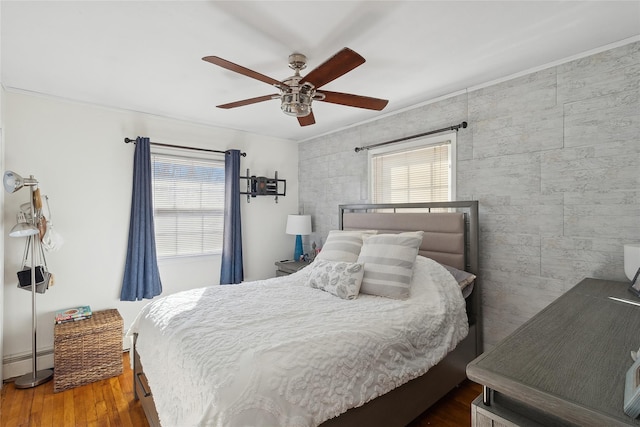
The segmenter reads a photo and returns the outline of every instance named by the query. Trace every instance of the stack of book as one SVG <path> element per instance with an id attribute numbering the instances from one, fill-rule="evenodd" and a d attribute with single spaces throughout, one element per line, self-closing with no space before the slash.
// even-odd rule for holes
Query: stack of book
<path id="1" fill-rule="evenodd" d="M 90 306 L 81 306 L 57 311 L 55 317 L 55 323 L 57 324 L 69 322 L 82 320 L 91 318 L 92 312 Z"/>

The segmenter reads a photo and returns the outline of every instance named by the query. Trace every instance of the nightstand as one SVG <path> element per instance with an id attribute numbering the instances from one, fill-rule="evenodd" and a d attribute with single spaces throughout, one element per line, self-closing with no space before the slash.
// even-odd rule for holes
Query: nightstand
<path id="1" fill-rule="evenodd" d="M 309 265 L 309 263 L 304 261 L 279 261 L 275 263 L 277 268 L 276 273 L 276 277 L 285 276 L 296 272 L 300 270 Z"/>

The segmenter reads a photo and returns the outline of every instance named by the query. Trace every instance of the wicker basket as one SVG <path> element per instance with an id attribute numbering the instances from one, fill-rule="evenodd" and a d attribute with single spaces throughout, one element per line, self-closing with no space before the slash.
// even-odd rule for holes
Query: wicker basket
<path id="1" fill-rule="evenodd" d="M 57 392 L 115 376 L 120 375 L 123 370 L 122 347 L 123 329 L 123 322 L 119 312 L 115 309 L 94 312 L 90 319 L 58 324 L 54 327 L 54 392 Z"/>

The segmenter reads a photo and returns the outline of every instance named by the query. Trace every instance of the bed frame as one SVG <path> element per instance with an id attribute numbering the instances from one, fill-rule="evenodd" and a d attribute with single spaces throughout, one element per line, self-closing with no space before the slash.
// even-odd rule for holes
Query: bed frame
<path id="1" fill-rule="evenodd" d="M 469 335 L 439 363 L 423 375 L 357 408 L 353 408 L 339 416 L 323 422 L 320 427 L 344 427 L 358 425 L 388 427 L 405 426 L 454 388 L 466 379 L 466 365 L 482 353 L 481 318 L 480 312 L 481 282 L 478 269 L 479 252 L 478 201 L 448 202 L 397 204 L 348 204 L 339 206 L 339 227 L 346 230 L 373 229 L 388 233 L 421 230 L 425 232 L 419 253 L 440 262 L 477 275 L 473 291 L 467 298 L 467 313 L 469 321 Z M 160 425 L 152 394 L 149 388 L 136 350 L 134 336 L 134 390 L 136 399 L 140 399 L 150 426 L 155 427 Z"/>

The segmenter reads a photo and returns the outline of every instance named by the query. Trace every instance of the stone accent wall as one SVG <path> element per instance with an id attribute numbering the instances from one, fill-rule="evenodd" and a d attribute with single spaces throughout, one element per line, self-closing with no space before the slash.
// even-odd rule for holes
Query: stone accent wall
<path id="1" fill-rule="evenodd" d="M 299 208 L 312 215 L 315 233 L 304 240 L 307 247 L 313 241 L 320 245 L 330 229 L 338 228 L 338 204 L 368 201 L 368 169 L 366 152 L 355 153 L 353 148 L 416 134 L 468 121 L 470 126 L 457 132 L 457 199 L 479 201 L 481 236 L 481 270 L 485 348 L 490 348 L 584 277 L 604 278 L 627 281 L 623 269 L 623 244 L 640 242 L 640 41 L 439 101 L 340 132 L 299 143 Z"/>

